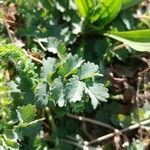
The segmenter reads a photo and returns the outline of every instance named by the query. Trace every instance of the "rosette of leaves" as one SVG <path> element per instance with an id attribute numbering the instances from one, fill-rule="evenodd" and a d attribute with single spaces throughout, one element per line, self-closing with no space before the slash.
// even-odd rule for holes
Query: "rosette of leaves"
<path id="1" fill-rule="evenodd" d="M 95 78 L 100 76 L 99 69 L 98 65 L 94 65 L 96 64 L 90 62 L 86 62 L 77 55 L 68 54 L 65 60 L 59 61 L 54 58 L 48 58 L 43 60 L 41 71 L 41 78 L 38 86 L 36 90 L 36 104 L 41 107 L 50 106 L 50 104 L 53 104 L 54 106 L 63 108 L 64 107 L 70 108 L 74 111 L 76 112 L 83 111 L 85 104 L 89 102 L 90 101 L 94 109 L 96 109 L 99 103 L 102 102 L 106 102 L 108 97 L 109 97 L 107 88 L 105 88 L 103 84 L 99 82 L 101 81 L 96 82 Z"/>

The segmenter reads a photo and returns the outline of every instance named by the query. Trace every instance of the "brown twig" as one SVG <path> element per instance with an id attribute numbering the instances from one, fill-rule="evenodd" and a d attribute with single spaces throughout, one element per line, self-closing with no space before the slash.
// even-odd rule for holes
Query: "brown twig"
<path id="1" fill-rule="evenodd" d="M 88 133 L 86 123 L 84 121 L 82 124 L 82 128 L 84 133 L 87 137 L 89 140 L 93 140 L 93 139 L 92 135 Z"/>
<path id="2" fill-rule="evenodd" d="M 4 23 L 4 25 L 6 29 L 8 36 L 11 42 L 14 43 L 14 39 L 7 24 L 5 20 Z"/>
<path id="3" fill-rule="evenodd" d="M 92 141 L 88 142 L 86 142 L 88 146 L 89 145 L 94 144 L 105 140 L 114 136 L 116 133 L 114 132 L 115 133 L 111 133 L 104 136 L 98 138 Z M 120 129 L 120 133 L 122 133 L 133 130 L 140 127 L 139 123 L 137 123 L 135 124 L 121 130 Z M 150 124 L 150 119 L 146 120 L 145 120 L 140 123 L 141 125 L 145 125 Z"/>
<path id="4" fill-rule="evenodd" d="M 74 119 L 85 122 L 87 122 L 97 125 L 102 126 L 106 128 L 108 128 L 113 130 L 117 129 L 112 126 L 102 122 L 88 118 L 80 116 L 74 115 L 68 113 L 67 116 Z"/>
<path id="5" fill-rule="evenodd" d="M 37 39 L 38 40 L 33 40 L 38 43 L 41 48 L 45 51 L 47 51 L 47 50 L 39 40 Z"/>
<path id="6" fill-rule="evenodd" d="M 15 42 L 14 37 L 13 37 L 7 24 L 5 20 L 4 24 L 9 38 L 12 43 L 15 44 Z M 39 59 L 33 56 L 27 52 L 25 51 L 27 50 L 23 49 L 24 54 L 28 57 L 36 62 L 41 63 L 43 62 Z"/>
<path id="7" fill-rule="evenodd" d="M 146 19 L 150 20 L 150 16 L 146 15 L 138 14 L 134 14 L 134 18 L 142 19 Z"/>
<path id="8" fill-rule="evenodd" d="M 139 106 L 139 99 L 140 91 L 140 87 L 142 79 L 141 77 L 138 77 L 137 88 L 136 92 L 136 96 L 135 103 L 137 111 L 135 111 L 137 118 L 136 118 L 139 124 L 140 129 L 141 127 L 141 126 L 139 114 L 138 110 Z M 140 136 L 141 136 L 141 135 L 140 134 Z"/>
<path id="9" fill-rule="evenodd" d="M 24 49 L 23 50 L 24 54 L 28 57 L 36 62 L 40 63 L 41 65 L 42 61 L 41 60 L 35 57 L 30 54 Z"/>
<path id="10" fill-rule="evenodd" d="M 40 63 L 41 65 L 42 61 L 41 60 L 29 54 L 27 54 L 28 57 L 36 62 Z"/>
<path id="11" fill-rule="evenodd" d="M 83 145 L 85 144 L 78 143 L 68 140 L 60 138 L 60 139 L 62 142 L 70 144 L 75 146 L 83 150 L 83 149 L 87 149 L 88 150 L 88 149 L 92 150 L 96 150 L 96 148 L 94 147 Z M 102 150 L 100 147 L 99 150 Z"/>
<path id="12" fill-rule="evenodd" d="M 143 71 L 139 73 L 139 75 L 143 74 L 149 71 L 150 69 L 150 67 L 147 68 L 143 70 Z"/>

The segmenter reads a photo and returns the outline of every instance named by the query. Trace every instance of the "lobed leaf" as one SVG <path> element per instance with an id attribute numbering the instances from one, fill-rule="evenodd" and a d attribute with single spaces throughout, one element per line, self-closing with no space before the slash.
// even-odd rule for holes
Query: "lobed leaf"
<path id="1" fill-rule="evenodd" d="M 36 105 L 42 107 L 47 105 L 48 103 L 48 96 L 47 87 L 47 83 L 43 82 L 40 82 L 38 86 L 37 87 L 35 95 Z"/>
<path id="2" fill-rule="evenodd" d="M 94 77 L 92 76 L 98 72 L 98 65 L 93 64 L 95 63 L 86 62 L 88 63 L 84 63 L 81 67 L 78 72 L 78 77 L 79 75 L 80 80 L 85 79 L 92 77 Z"/>
<path id="3" fill-rule="evenodd" d="M 46 59 L 48 60 L 44 59 L 42 63 L 43 67 L 41 69 L 41 77 L 46 78 L 49 76 L 50 76 L 54 73 L 56 69 L 55 65 L 56 61 L 54 58 L 50 58 L 50 57 Z"/>
<path id="4" fill-rule="evenodd" d="M 99 101 L 106 102 L 107 102 L 107 99 L 109 96 L 107 87 L 106 89 L 103 84 L 97 83 L 93 83 L 93 84 L 86 87 L 85 88 L 86 95 L 87 93 L 91 99 L 91 104 L 92 104 L 94 109 L 98 106 L 99 102 Z"/>
<path id="5" fill-rule="evenodd" d="M 74 55 L 74 56 L 71 54 L 69 54 L 64 62 L 59 69 L 59 73 L 64 76 L 66 77 L 67 76 L 74 72 L 75 70 L 81 66 L 84 61 L 84 60 L 78 58 L 78 55 Z"/>
<path id="6" fill-rule="evenodd" d="M 29 122 L 34 121 L 36 114 L 37 110 L 35 105 L 28 104 L 28 105 L 20 107 L 18 107 L 18 111 L 23 122 L 24 123 L 31 123 Z"/>
<path id="7" fill-rule="evenodd" d="M 63 89 L 63 84 L 60 77 L 58 78 L 56 78 L 53 82 L 51 86 L 51 91 L 50 89 L 51 95 L 50 96 L 53 101 L 57 103 L 58 103 L 59 108 L 60 107 L 63 107 L 65 104 L 64 96 Z"/>
<path id="8" fill-rule="evenodd" d="M 78 76 L 73 76 L 73 78 L 69 79 L 69 83 L 67 83 L 65 88 L 64 91 L 65 97 L 70 103 L 73 102 L 80 101 L 82 99 L 84 87 L 84 83 L 80 81 L 79 80 Z"/>

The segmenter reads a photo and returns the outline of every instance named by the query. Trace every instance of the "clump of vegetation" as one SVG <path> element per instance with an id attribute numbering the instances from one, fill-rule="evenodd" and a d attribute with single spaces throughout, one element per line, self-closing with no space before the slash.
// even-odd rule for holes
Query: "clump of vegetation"
<path id="1" fill-rule="evenodd" d="M 150 142 L 149 126 L 150 124 L 150 101 L 149 97 L 150 89 L 150 28 L 150 16 L 149 9 L 150 5 L 147 0 L 143 1 L 139 0 L 134 1 L 130 0 L 62 0 L 43 0 L 39 1 L 21 0 L 1 0 L 0 9 L 0 71 L 0 149 L 58 149 L 62 150 L 83 149 L 148 149 Z"/>

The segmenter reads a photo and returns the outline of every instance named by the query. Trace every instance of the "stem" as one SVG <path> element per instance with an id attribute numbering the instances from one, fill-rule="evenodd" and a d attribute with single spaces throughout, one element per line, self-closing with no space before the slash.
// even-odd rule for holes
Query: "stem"
<path id="1" fill-rule="evenodd" d="M 102 126 L 106 128 L 109 128 L 113 130 L 117 129 L 112 126 L 108 124 L 98 121 L 88 118 L 80 116 L 73 115 L 68 113 L 67 116 L 71 118 L 85 122 L 93 123 L 94 124 Z"/>
<path id="2" fill-rule="evenodd" d="M 32 20 L 32 15 L 31 14 L 27 14 L 26 21 L 26 27 L 28 30 L 31 26 Z M 26 38 L 27 42 L 27 46 L 29 46 L 31 42 L 31 38 L 30 35 L 27 35 Z"/>
<path id="3" fill-rule="evenodd" d="M 6 22 L 7 21 L 4 21 L 4 25 L 6 29 L 8 36 L 11 42 L 14 43 L 14 39 L 12 35 Z"/>
<path id="4" fill-rule="evenodd" d="M 25 55 L 31 59 L 32 60 L 38 63 L 42 64 L 42 60 L 39 59 L 35 57 L 30 54 L 24 49 L 22 49 Z"/>
<path id="5" fill-rule="evenodd" d="M 128 127 L 121 130 L 118 132 L 122 133 L 133 130 L 140 127 L 140 125 L 143 125 L 150 124 L 150 119 L 143 121 L 142 121 L 139 126 L 139 123 L 137 123 Z M 87 143 L 87 145 L 89 145 L 97 143 L 112 137 L 117 133 L 113 132 L 115 133 L 111 133 L 104 136 L 98 138 L 92 141 Z"/>
<path id="6" fill-rule="evenodd" d="M 140 128 L 141 128 L 140 118 L 138 108 L 139 108 L 138 103 L 139 105 L 139 97 L 140 91 L 141 79 L 142 81 L 141 77 L 138 77 L 137 87 L 136 96 L 135 103 L 137 111 L 135 111 L 135 113 L 137 117 L 138 118 L 136 118 L 139 124 Z M 140 131 L 140 136 L 142 139 L 142 135 Z"/>
<path id="7" fill-rule="evenodd" d="M 111 50 L 114 51 L 115 51 L 125 47 L 125 45 L 124 44 L 120 44 L 116 46 Z"/>
<path id="8" fill-rule="evenodd" d="M 47 50 L 43 45 L 41 42 L 41 40 L 40 42 L 37 38 L 37 40 L 33 40 L 37 43 L 38 43 L 38 44 L 44 51 L 48 51 Z"/>
<path id="9" fill-rule="evenodd" d="M 52 132 L 54 133 L 55 137 L 55 148 L 56 150 L 60 150 L 60 143 L 59 139 L 57 135 L 57 128 L 53 117 L 49 108 L 47 107 L 46 106 L 45 110 L 47 114 L 49 123 L 50 124 L 52 128 Z"/>
<path id="10" fill-rule="evenodd" d="M 75 146 L 83 150 L 96 150 L 96 148 L 94 147 L 83 145 L 80 143 L 75 143 L 75 142 L 64 139 L 60 139 L 62 142 L 70 144 Z M 101 149 L 99 148 L 99 150 L 103 150 Z"/>

